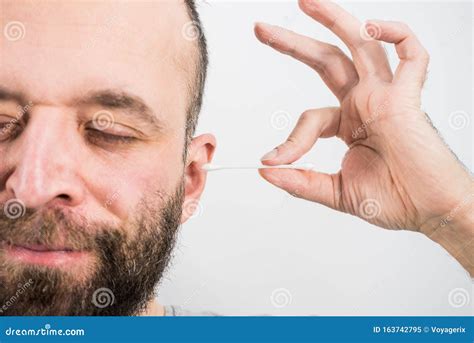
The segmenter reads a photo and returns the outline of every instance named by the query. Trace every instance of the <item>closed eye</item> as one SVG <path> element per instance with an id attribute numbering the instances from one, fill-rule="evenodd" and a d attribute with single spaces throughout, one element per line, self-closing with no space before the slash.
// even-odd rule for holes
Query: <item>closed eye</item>
<path id="1" fill-rule="evenodd" d="M 18 136 L 21 130 L 21 126 L 19 123 L 11 121 L 12 122 L 4 122 L 0 123 L 0 142 L 5 141 L 9 139 L 13 139 Z"/>
<path id="2" fill-rule="evenodd" d="M 112 134 L 98 129 L 92 128 L 87 128 L 86 131 L 87 137 L 91 142 L 96 143 L 101 143 L 99 142 L 108 143 L 130 144 L 138 140 L 138 138 L 132 136 Z"/>

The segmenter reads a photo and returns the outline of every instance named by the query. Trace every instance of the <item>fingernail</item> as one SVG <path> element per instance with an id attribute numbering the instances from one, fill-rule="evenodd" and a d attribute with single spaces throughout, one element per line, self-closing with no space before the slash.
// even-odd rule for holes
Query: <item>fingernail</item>
<path id="1" fill-rule="evenodd" d="M 278 154 L 278 152 L 276 148 L 271 151 L 265 154 L 261 159 L 261 161 L 270 160 L 275 158 Z"/>

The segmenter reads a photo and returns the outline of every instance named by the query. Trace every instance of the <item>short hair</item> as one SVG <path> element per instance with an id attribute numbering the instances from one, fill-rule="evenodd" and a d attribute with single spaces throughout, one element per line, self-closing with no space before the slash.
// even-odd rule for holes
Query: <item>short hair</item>
<path id="1" fill-rule="evenodd" d="M 190 99 L 187 110 L 186 127 L 186 134 L 185 151 L 187 150 L 187 146 L 191 140 L 196 130 L 200 111 L 201 111 L 209 60 L 207 48 L 207 44 L 200 18 L 196 8 L 195 0 L 184 0 L 192 25 L 196 31 L 198 54 L 194 79 L 190 87 L 191 90 Z"/>

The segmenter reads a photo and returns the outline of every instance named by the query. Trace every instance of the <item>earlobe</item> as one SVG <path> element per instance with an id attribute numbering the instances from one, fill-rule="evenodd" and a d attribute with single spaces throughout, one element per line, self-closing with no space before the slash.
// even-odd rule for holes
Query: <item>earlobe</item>
<path id="1" fill-rule="evenodd" d="M 194 138 L 189 145 L 188 150 L 184 173 L 185 181 L 185 192 L 182 215 L 181 218 L 181 224 L 187 221 L 198 207 L 199 200 L 204 189 L 207 176 L 207 172 L 201 168 L 204 165 L 211 162 L 216 148 L 216 138 L 211 134 L 204 134 Z"/>

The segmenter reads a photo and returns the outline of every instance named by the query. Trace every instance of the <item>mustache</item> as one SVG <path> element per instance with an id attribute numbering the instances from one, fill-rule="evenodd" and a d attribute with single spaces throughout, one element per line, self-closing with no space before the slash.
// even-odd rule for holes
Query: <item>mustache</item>
<path id="1" fill-rule="evenodd" d="M 96 250 L 105 236 L 116 235 L 122 236 L 123 232 L 104 223 L 94 223 L 90 222 L 84 218 L 67 210 L 58 208 L 52 208 L 39 211 L 25 208 L 21 217 L 13 219 L 2 212 L 0 215 L 0 242 L 12 245 L 40 245 L 50 247 L 61 247 L 69 250 L 84 251 Z"/>

